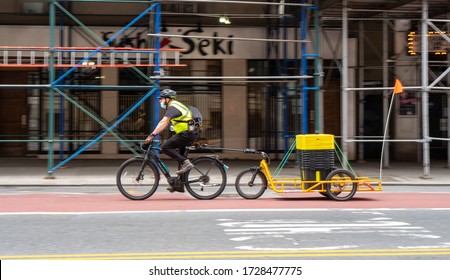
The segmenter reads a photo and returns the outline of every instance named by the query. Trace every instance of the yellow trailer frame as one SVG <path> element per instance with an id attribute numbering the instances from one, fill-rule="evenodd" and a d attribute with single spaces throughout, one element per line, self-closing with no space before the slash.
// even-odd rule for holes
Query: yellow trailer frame
<path id="1" fill-rule="evenodd" d="M 309 181 L 304 181 L 298 177 L 272 177 L 267 161 L 263 160 L 260 163 L 260 167 L 262 171 L 266 177 L 268 181 L 268 188 L 278 193 L 295 192 L 326 192 L 325 184 L 348 183 L 357 183 L 357 191 L 382 191 L 382 185 L 380 180 L 375 179 L 371 179 L 367 177 L 356 177 L 356 179 L 353 179 L 345 177 L 341 180 L 331 180 Z"/>
<path id="2" fill-rule="evenodd" d="M 259 167 L 253 167 L 242 171 L 236 178 L 235 186 L 239 194 L 243 197 L 249 199 L 254 199 L 260 197 L 266 188 L 278 193 L 307 192 L 319 192 L 320 194 L 339 201 L 350 200 L 357 192 L 382 191 L 382 185 L 380 180 L 363 177 L 357 177 L 352 173 L 347 170 L 341 169 L 336 169 L 330 172 L 325 180 L 307 181 L 297 177 L 272 177 L 268 164 L 269 158 L 266 153 L 248 149 L 245 151 L 260 154 L 264 157 L 260 162 Z"/>

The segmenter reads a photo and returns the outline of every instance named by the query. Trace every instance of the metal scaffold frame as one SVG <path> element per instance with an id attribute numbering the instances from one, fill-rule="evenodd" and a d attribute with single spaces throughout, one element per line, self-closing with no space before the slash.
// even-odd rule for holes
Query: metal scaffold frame
<path id="1" fill-rule="evenodd" d="M 105 1 L 95 0 L 47 0 L 49 8 L 50 46 L 45 48 L 0 47 L 3 57 L 0 67 L 44 67 L 49 69 L 49 84 L 10 85 L 2 84 L 0 88 L 42 89 L 49 92 L 48 133 L 46 139 L 36 140 L 0 140 L 0 142 L 46 142 L 48 146 L 48 172 L 51 177 L 54 171 L 96 143 L 106 141 L 120 142 L 134 152 L 127 142 L 132 140 L 124 139 L 116 129 L 118 124 L 131 114 L 138 106 L 150 98 L 159 88 L 159 80 L 189 79 L 193 77 L 161 77 L 160 66 L 177 66 L 165 64 L 164 50 L 159 48 L 161 19 L 160 2 L 148 0 L 109 0 Z M 277 70 L 281 75 L 255 77 L 251 76 L 225 77 L 200 77 L 207 82 L 213 79 L 217 82 L 232 81 L 241 81 L 247 83 L 254 81 L 277 82 L 285 85 L 281 91 L 284 99 L 282 106 L 287 106 L 287 82 L 296 81 L 296 93 L 301 99 L 302 111 L 298 123 L 299 133 L 307 134 L 309 130 L 308 96 L 309 92 L 315 92 L 315 133 L 323 132 L 323 120 L 321 88 L 321 69 L 319 53 L 320 32 L 319 13 L 320 2 L 316 0 L 300 0 L 295 3 L 244 1 L 209 1 L 219 3 L 267 5 L 280 7 L 289 6 L 301 7 L 299 18 L 297 40 L 287 39 L 286 33 L 277 33 L 278 39 L 234 38 L 229 40 L 255 40 L 277 44 L 276 59 L 284 65 L 288 61 L 286 47 L 293 45 L 298 55 L 300 75 L 287 76 L 285 66 Z M 429 95 L 437 91 L 446 93 L 450 104 L 450 88 L 446 86 L 439 86 L 442 80 L 450 75 L 450 65 L 439 75 L 434 76 L 429 74 L 428 39 L 427 34 L 430 28 L 441 35 L 450 45 L 450 37 L 439 28 L 435 23 L 438 22 L 450 24 L 450 19 L 428 19 L 429 0 L 421 0 L 422 5 L 420 21 L 421 42 L 420 71 L 420 86 L 405 86 L 404 89 L 420 91 L 421 135 L 420 139 L 387 139 L 387 144 L 394 142 L 414 142 L 422 145 L 423 177 L 430 178 L 430 141 L 450 141 L 450 138 L 431 137 L 429 130 Z M 342 0 L 342 29 L 341 102 L 341 131 L 343 154 L 348 157 L 350 143 L 376 142 L 381 140 L 367 139 L 363 136 L 349 136 L 349 97 L 355 93 L 364 98 L 365 91 L 383 91 L 384 98 L 390 94 L 388 67 L 391 61 L 388 57 L 387 36 L 391 19 L 385 14 L 384 18 L 373 18 L 369 20 L 383 20 L 383 49 L 382 54 L 383 66 L 383 87 L 353 87 L 349 83 L 349 21 L 354 19 L 349 18 L 348 0 Z M 65 8 L 64 2 L 89 2 L 134 3 L 149 4 L 147 8 L 126 26 L 105 41 L 100 38 Z M 115 90 L 132 89 L 147 90 L 146 94 L 113 122 L 109 123 L 82 105 L 64 91 L 74 88 L 105 90 Z M 55 136 L 55 106 L 57 95 L 78 108 L 97 122 L 103 128 L 92 140 L 68 140 Z M 65 79 L 78 67 L 90 67 L 93 60 L 97 67 L 124 67 L 132 69 L 147 81 L 149 85 L 133 86 L 103 85 L 73 85 L 65 83 Z M 153 26 L 154 48 L 134 50 L 110 47 L 109 43 L 149 13 L 154 10 L 154 22 Z M 57 29 L 57 11 L 61 13 L 83 28 L 99 45 L 94 48 L 77 48 L 57 46 L 55 33 Z M 85 145 L 55 167 L 54 162 L 55 143 L 71 142 L 79 142 L 86 141 Z M 282 121 L 276 123 L 276 142 L 279 134 L 284 141 L 284 150 L 287 151 L 292 132 L 288 130 L 288 117 L 284 113 Z M 388 126 L 387 110 L 388 104 L 387 99 L 383 98 L 383 124 Z M 310 58 L 314 58 L 314 72 L 311 76 L 306 62 Z M 153 67 L 154 71 L 150 74 L 143 73 L 135 66 Z M 105 61 L 99 55 L 107 52 L 116 58 L 109 62 Z M 309 19 L 314 19 L 314 30 L 310 36 L 307 31 Z M 389 166 L 389 148 L 382 159 L 384 166 Z M 278 32 L 283 31 L 282 16 L 276 27 Z M 29 52 L 30 61 L 21 60 L 23 52 Z M 307 53 L 306 44 L 313 43 L 313 53 Z M 139 58 L 131 59 L 128 54 L 140 51 Z M 158 106 L 154 106 L 154 120 L 159 118 Z M 116 140 L 103 140 L 106 134 L 114 136 Z M 447 164 L 450 168 L 450 149 L 447 148 Z M 61 53 L 71 53 L 70 58 L 65 60 Z M 308 86 L 307 81 L 314 77 L 314 86 Z M 140 60 L 140 56 L 150 56 L 145 63 Z M 203 0 L 177 1 L 178 2 L 209 2 Z M 447 113 L 447 131 L 450 131 L 450 121 Z M 71 68 L 63 72 L 57 77 L 57 70 Z M 9 60 L 8 55 L 14 52 L 16 58 Z M 175 57 L 175 64 L 179 64 L 179 57 Z M 277 52 L 284 49 L 283 56 Z M 163 34 L 167 37 L 178 35 Z M 358 22 L 366 19 L 358 18 Z M 122 62 L 116 64 L 117 59 Z"/>
<path id="2" fill-rule="evenodd" d="M 278 134 L 282 136 L 284 154 L 288 153 L 290 147 L 289 140 L 295 138 L 296 133 L 301 133 L 305 134 L 309 132 L 308 98 L 309 92 L 314 92 L 315 108 L 315 132 L 320 134 L 323 130 L 323 115 L 321 109 L 322 99 L 320 90 L 322 73 L 321 69 L 319 52 L 320 48 L 319 29 L 319 11 L 318 6 L 319 0 L 300 0 L 296 3 L 288 3 L 284 1 L 276 2 L 223 1 L 186 0 L 185 2 L 221 2 L 231 4 L 249 4 L 278 6 L 280 16 L 276 21 L 276 33 L 275 38 L 259 38 L 217 37 L 189 35 L 157 34 L 147 34 L 153 37 L 162 37 L 208 39 L 223 39 L 241 41 L 254 41 L 267 42 L 269 46 L 268 55 L 268 59 L 271 59 L 270 44 L 274 44 L 276 47 L 275 60 L 281 61 L 281 68 L 276 70 L 276 75 L 265 76 L 203 77 L 160 77 L 160 80 L 171 80 L 173 81 L 181 79 L 187 80 L 194 79 L 206 82 L 212 80 L 222 82 L 228 80 L 237 81 L 241 80 L 247 83 L 254 81 L 257 82 L 275 82 L 281 86 L 281 91 L 283 99 L 282 122 L 280 131 L 277 124 L 275 128 L 275 137 L 274 150 L 278 152 Z M 293 91 L 296 96 L 298 95 L 301 100 L 302 108 L 301 119 L 296 119 L 294 125 L 296 129 L 293 131 L 288 130 L 289 120 L 286 108 L 289 105 L 287 97 L 289 91 Z M 285 7 L 294 7 L 300 9 L 298 17 L 298 25 L 293 27 L 295 34 L 295 39 L 288 39 L 287 31 L 289 27 L 283 24 L 287 17 L 284 13 Z M 294 60 L 299 61 L 298 69 L 299 75 L 287 75 L 287 61 Z M 293 48 L 296 58 L 290 60 L 287 55 L 289 46 Z M 314 58 L 314 69 L 312 74 L 308 67 L 308 59 Z M 288 81 L 294 82 L 297 86 L 293 89 L 288 88 Z M 312 18 L 314 29 L 311 35 L 309 31 L 311 18 Z M 308 86 L 307 79 L 313 79 L 314 86 Z M 307 46 L 313 43 L 312 52 L 308 52 Z M 271 150 L 270 144 L 266 143 L 266 149 Z M 271 37 L 270 30 L 267 37 Z M 270 132 L 271 127 L 266 129 Z M 267 122 L 268 127 L 271 125 Z"/>
<path id="3" fill-rule="evenodd" d="M 433 22 L 445 22 L 450 23 L 450 20 L 446 20 L 442 19 L 436 20 L 428 18 L 428 0 L 422 0 L 422 6 L 420 23 L 421 55 L 421 85 L 415 86 L 404 86 L 404 90 L 420 90 L 421 94 L 421 115 L 422 135 L 421 139 L 396 139 L 384 140 L 388 143 L 393 142 L 414 142 L 422 144 L 422 153 L 423 173 L 422 178 L 431 178 L 430 169 L 430 143 L 432 140 L 445 141 L 450 141 L 450 138 L 436 138 L 430 137 L 429 126 L 429 93 L 433 91 L 443 91 L 447 93 L 448 99 L 450 102 L 450 87 L 446 86 L 437 86 L 450 72 L 450 66 L 430 83 L 429 76 L 428 39 L 429 26 L 450 44 L 450 38 L 446 32 L 439 29 Z M 354 92 L 373 91 L 383 91 L 385 97 L 392 92 L 393 87 L 388 86 L 388 77 L 387 37 L 384 37 L 383 48 L 383 87 L 351 87 L 349 84 L 349 55 L 348 51 L 349 27 L 349 11 L 347 6 L 347 0 L 343 0 L 342 19 L 342 69 L 341 73 L 342 93 L 341 97 L 342 111 L 342 149 L 345 156 L 348 156 L 350 143 L 356 142 L 360 143 L 365 142 L 378 142 L 382 140 L 361 139 L 357 137 L 349 137 L 349 123 L 348 106 L 349 94 Z M 383 98 L 383 121 L 385 126 L 389 121 L 387 117 L 388 102 L 386 98 Z M 389 166 L 389 153 L 385 153 L 382 160 L 385 166 Z M 387 20 L 384 20 L 383 31 L 385 36 L 387 33 Z M 450 168 L 450 149 L 448 149 L 447 161 Z M 450 122 L 447 114 L 447 131 L 450 131 Z"/>
<path id="4" fill-rule="evenodd" d="M 22 88 L 31 89 L 36 88 L 48 90 L 49 95 L 48 104 L 48 134 L 46 139 L 40 140 L 24 140 L 28 142 L 46 142 L 48 146 L 48 178 L 52 178 L 54 171 L 61 167 L 96 143 L 106 141 L 120 142 L 132 152 L 136 154 L 135 150 L 127 143 L 137 141 L 124 139 L 116 130 L 117 126 L 142 104 L 152 96 L 156 99 L 154 93 L 159 90 L 159 83 L 154 81 L 147 75 L 137 68 L 137 66 L 153 67 L 153 72 L 157 77 L 160 73 L 161 60 L 160 53 L 160 41 L 158 37 L 154 41 L 154 48 L 136 50 L 115 48 L 110 46 L 111 42 L 145 16 L 154 10 L 154 33 L 160 33 L 160 16 L 161 8 L 159 3 L 154 1 L 134 1 L 138 3 L 151 4 L 124 27 L 105 41 L 100 38 L 79 20 L 59 2 L 106 2 L 95 0 L 70 0 L 66 1 L 52 0 L 49 3 L 49 12 L 50 44 L 49 48 L 29 47 L 3 47 L 3 62 L 2 67 L 48 67 L 49 83 L 44 85 L 0 85 L 0 88 Z M 110 123 L 106 122 L 93 112 L 83 106 L 64 92 L 64 89 L 78 88 L 104 90 L 140 89 L 148 91 L 130 107 L 125 110 L 121 115 Z M 91 140 L 66 140 L 55 137 L 55 107 L 57 94 L 75 106 L 98 123 L 103 128 Z M 91 67 L 90 59 L 95 59 L 99 67 L 126 67 L 132 69 L 148 82 L 148 85 L 138 86 L 103 85 L 73 85 L 64 83 L 65 79 L 79 67 Z M 71 19 L 85 30 L 99 45 L 95 48 L 57 47 L 55 37 L 57 10 Z M 54 163 L 55 143 L 76 142 L 87 142 L 75 152 L 55 166 Z M 145 63 L 132 63 L 140 60 L 129 61 L 128 53 L 138 53 L 138 58 L 143 53 L 152 57 Z M 81 52 L 85 55 L 76 61 L 72 54 L 70 59 L 65 65 L 61 61 L 61 52 L 74 54 Z M 112 54 L 115 58 L 106 66 L 98 55 L 105 52 Z M 29 51 L 32 58 L 27 64 L 23 64 L 21 57 L 22 51 Z M 16 62 L 8 62 L 8 52 L 12 50 L 17 51 Z M 37 64 L 36 57 L 36 52 L 43 52 L 42 62 Z M 67 69 L 60 76 L 56 77 L 56 68 Z M 117 140 L 101 140 L 108 134 L 114 136 Z M 153 116 L 156 121 L 159 117 L 159 111 L 157 105 Z M 4 142 L 23 142 L 20 140 L 0 140 Z M 178 64 L 178 57 L 175 57 L 176 65 L 167 66 L 184 66 Z M 116 64 L 114 59 L 118 59 L 124 63 Z M 109 2 L 124 2 L 111 0 Z M 168 48 L 166 51 L 175 51 Z"/>
<path id="5" fill-rule="evenodd" d="M 129 108 L 116 120 L 109 124 L 106 124 L 98 119 L 93 117 L 103 128 L 98 135 L 81 147 L 73 154 L 68 157 L 54 167 L 54 133 L 55 129 L 54 118 L 54 102 L 55 92 L 57 92 L 73 104 L 92 117 L 92 114 L 74 102 L 62 91 L 61 82 L 80 65 L 82 65 L 95 55 L 105 49 L 110 48 L 110 43 L 125 31 L 153 10 L 155 11 L 155 32 L 160 33 L 160 6 L 158 2 L 154 3 L 142 12 L 123 28 L 117 32 L 107 40 L 104 41 L 92 32 L 83 24 L 78 20 L 56 0 L 50 1 L 50 47 L 55 49 L 55 28 L 56 8 L 57 8 L 76 22 L 90 33 L 91 35 L 100 45 L 91 52 L 74 66 L 57 78 L 55 76 L 55 52 L 51 52 L 49 64 L 49 84 L 50 82 L 49 100 L 50 110 L 49 108 L 48 135 L 48 170 L 49 176 L 52 176 L 54 171 L 68 162 L 98 142 L 108 134 L 112 134 L 115 138 L 129 148 L 130 151 L 135 152 L 118 134 L 114 133 L 114 129 L 154 93 L 158 88 L 158 84 L 151 79 L 134 66 L 131 68 L 149 82 L 148 92 Z M 159 74 L 160 70 L 159 39 L 155 39 L 154 55 L 155 65 L 154 72 Z M 119 90 L 125 88 L 129 88 L 129 86 L 114 86 L 111 88 Z M 112 49 L 113 53 L 122 59 L 124 59 L 122 54 Z M 74 86 L 79 88 L 79 85 Z"/>
<path id="6" fill-rule="evenodd" d="M 6 85 L 0 85 L 0 88 L 19 88 L 48 90 L 48 134 L 45 139 L 35 140 L 0 140 L 4 142 L 44 142 L 48 144 L 47 158 L 48 178 L 52 178 L 55 171 L 96 143 L 101 142 L 119 142 L 128 148 L 132 153 L 137 152 L 127 143 L 137 141 L 124 139 L 116 129 L 118 125 L 143 103 L 152 96 L 156 98 L 154 93 L 159 90 L 159 81 L 165 79 L 188 78 L 186 77 L 164 77 L 160 72 L 160 66 L 180 66 L 178 54 L 174 52 L 174 58 L 175 64 L 165 65 L 165 57 L 159 55 L 165 51 L 174 51 L 160 49 L 161 8 L 159 2 L 147 0 L 128 1 L 112 0 L 105 1 L 93 0 L 53 0 L 48 1 L 49 9 L 50 47 L 46 48 L 2 47 L 4 57 L 2 67 L 43 67 L 48 68 L 49 79 L 48 84 Z M 228 79 L 251 82 L 252 80 L 289 81 L 295 80 L 300 86 L 303 103 L 303 110 L 302 131 L 308 131 L 307 96 L 311 91 L 316 91 L 316 107 L 319 108 L 320 97 L 319 92 L 320 83 L 319 70 L 319 42 L 317 25 L 314 34 L 315 38 L 314 53 L 307 53 L 308 35 L 308 23 L 311 10 L 314 14 L 314 24 L 318 25 L 318 13 L 317 0 L 302 0 L 298 3 L 239 1 L 223 1 L 223 3 L 301 7 L 299 36 L 300 40 L 275 39 L 276 43 L 289 44 L 295 44 L 295 48 L 299 48 L 301 64 L 299 69 L 300 75 L 288 76 L 284 74 L 280 76 L 242 77 L 221 77 L 222 82 Z M 120 3 L 125 2 L 148 3 L 149 7 L 118 32 L 105 41 L 100 38 L 72 14 L 65 6 L 64 2 L 103 2 Z M 113 121 L 109 123 L 74 99 L 64 90 L 77 89 L 106 90 L 121 90 L 125 89 L 148 90 L 146 94 Z M 55 115 L 57 96 L 79 109 L 98 123 L 102 127 L 96 136 L 89 140 L 68 140 L 55 135 Z M 93 63 L 97 67 L 126 67 L 135 71 L 148 82 L 148 85 L 140 86 L 96 85 L 69 84 L 64 80 L 79 67 L 91 67 Z M 154 15 L 154 35 L 154 48 L 134 50 L 110 47 L 110 43 L 139 20 L 152 11 Z M 56 41 L 57 20 L 58 12 L 69 18 L 84 30 L 99 45 L 94 48 L 86 47 L 82 48 L 59 46 Z M 87 142 L 72 154 L 55 165 L 55 143 L 78 142 Z M 315 68 L 313 76 L 308 76 L 307 58 L 315 58 Z M 136 66 L 154 67 L 152 74 L 143 74 Z M 285 152 L 288 148 L 289 131 L 283 129 L 283 136 L 285 140 Z M 108 53 L 116 58 L 105 62 L 101 54 Z M 264 42 L 270 40 L 255 38 L 233 38 L 233 40 L 256 40 Z M 153 117 L 155 122 L 159 117 L 159 107 L 155 105 Z M 314 77 L 314 86 L 309 88 L 305 80 Z M 29 52 L 30 61 L 21 60 L 23 52 Z M 8 61 L 8 54 L 15 52 L 15 62 Z M 320 118 L 316 118 L 316 131 L 321 131 Z M 116 140 L 108 140 L 102 139 L 108 134 L 114 136 Z M 134 62 L 127 56 L 131 53 L 137 53 Z M 147 55 L 151 58 L 144 62 L 140 61 L 141 56 Z M 115 63 L 116 59 L 120 59 L 122 63 Z M 321 115 L 317 108 L 315 113 Z M 84 55 L 79 60 L 79 54 Z M 69 58 L 63 56 L 69 54 Z"/>
<path id="7" fill-rule="evenodd" d="M 290 147 L 289 140 L 295 138 L 296 133 L 306 134 L 310 131 L 309 124 L 309 103 L 308 98 L 310 92 L 314 92 L 315 107 L 314 126 L 315 133 L 319 133 L 323 132 L 323 119 L 321 110 L 322 98 L 320 89 L 321 87 L 321 77 L 322 77 L 319 52 L 320 48 L 319 19 L 319 13 L 318 0 L 309 1 L 307 0 L 301 0 L 299 4 L 303 4 L 299 13 L 299 19 L 298 26 L 294 27 L 297 31 L 299 40 L 287 40 L 287 31 L 288 27 L 284 24 L 285 18 L 280 19 L 276 23 L 276 32 L 279 37 L 281 32 L 282 39 L 278 39 L 275 44 L 281 44 L 281 47 L 277 45 L 273 48 L 269 47 L 269 57 L 271 52 L 274 48 L 276 59 L 279 59 L 279 50 L 282 49 L 281 75 L 287 76 L 288 68 L 288 62 L 294 60 L 298 62 L 300 77 L 306 77 L 313 78 L 313 86 L 308 85 L 307 79 L 302 79 L 294 82 L 295 88 L 290 88 L 288 83 L 282 84 L 283 108 L 285 108 L 289 105 L 288 96 L 293 95 L 301 101 L 301 119 L 296 119 L 294 125 L 294 131 L 289 131 L 289 118 L 287 114 L 287 110 L 283 109 L 283 121 L 281 134 L 283 139 L 283 146 L 284 154 L 288 153 Z M 290 42 L 297 42 L 300 44 L 295 46 L 295 59 L 289 59 L 287 55 Z M 314 65 L 313 74 L 308 68 L 308 59 L 314 59 Z M 312 19 L 314 28 L 313 32 L 308 32 L 310 27 L 310 19 Z M 307 44 L 312 44 L 312 52 L 308 52 Z M 275 140 L 277 143 L 277 136 Z"/>

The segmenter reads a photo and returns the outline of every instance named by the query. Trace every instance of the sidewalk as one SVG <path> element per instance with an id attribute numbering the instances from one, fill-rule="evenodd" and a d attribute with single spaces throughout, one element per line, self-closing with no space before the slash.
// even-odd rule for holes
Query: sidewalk
<path id="1" fill-rule="evenodd" d="M 17 186 L 116 186 L 115 177 L 117 169 L 124 160 L 122 159 L 113 160 L 81 159 L 75 159 L 69 162 L 67 166 L 57 169 L 54 173 L 53 179 L 46 178 L 48 174 L 47 169 L 47 161 L 40 159 L 31 159 L 21 158 L 12 159 L 2 158 L 0 161 L 0 187 Z M 423 171 L 422 163 L 408 162 L 391 162 L 391 167 L 382 169 L 382 186 L 450 186 L 450 169 L 446 167 L 446 161 L 441 161 L 437 162 L 432 162 L 430 169 L 430 179 L 422 179 Z M 233 185 L 236 175 L 241 171 L 249 167 L 259 165 L 258 160 L 232 160 L 224 159 L 223 162 L 229 167 L 227 171 L 228 179 L 228 185 Z M 360 176 L 364 176 L 374 179 L 379 179 L 380 174 L 379 163 L 374 161 L 365 163 L 351 162 L 352 169 Z M 298 167 L 294 161 L 290 161 L 285 166 L 277 177 L 300 177 L 300 172 Z M 273 161 L 270 165 L 272 176 L 276 176 L 275 171 L 279 163 L 278 161 Z M 175 164 L 170 160 L 166 160 L 168 167 L 172 172 L 176 170 Z M 160 185 L 166 185 L 167 183 L 163 177 Z"/>

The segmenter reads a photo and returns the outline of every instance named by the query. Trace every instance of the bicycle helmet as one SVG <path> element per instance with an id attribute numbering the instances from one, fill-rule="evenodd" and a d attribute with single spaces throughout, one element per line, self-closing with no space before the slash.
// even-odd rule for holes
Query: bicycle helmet
<path id="1" fill-rule="evenodd" d="M 173 99 L 176 98 L 176 92 L 174 90 L 168 89 L 164 89 L 164 90 L 160 92 L 159 97 L 160 98 L 169 98 Z"/>

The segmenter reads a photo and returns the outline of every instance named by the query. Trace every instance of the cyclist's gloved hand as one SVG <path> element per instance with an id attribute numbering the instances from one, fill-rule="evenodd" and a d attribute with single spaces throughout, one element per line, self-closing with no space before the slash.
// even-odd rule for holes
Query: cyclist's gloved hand
<path id="1" fill-rule="evenodd" d="M 141 148 L 145 150 L 147 150 L 151 144 L 152 141 L 154 140 L 155 136 L 156 135 L 150 134 L 144 141 L 141 145 Z"/>
<path id="2" fill-rule="evenodd" d="M 144 144 L 150 144 L 154 139 L 156 135 L 152 134 L 150 134 L 150 136 L 149 134 L 145 140 L 144 139 Z"/>

